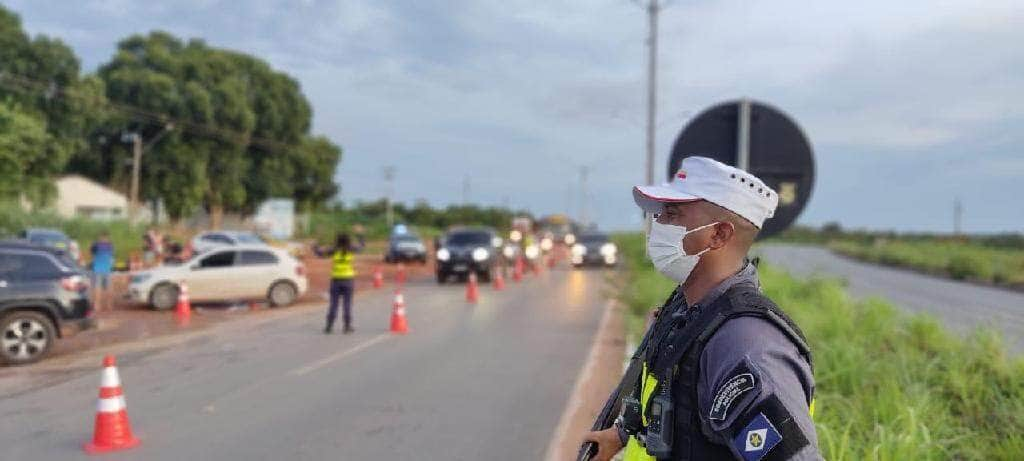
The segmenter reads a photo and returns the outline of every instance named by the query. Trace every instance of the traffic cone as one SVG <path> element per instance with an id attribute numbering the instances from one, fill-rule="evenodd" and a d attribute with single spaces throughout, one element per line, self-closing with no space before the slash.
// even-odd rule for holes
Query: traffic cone
<path id="1" fill-rule="evenodd" d="M 554 255 L 553 254 L 548 256 L 548 268 L 550 269 L 554 268 L 556 263 L 556 259 Z"/>
<path id="2" fill-rule="evenodd" d="M 404 299 L 400 289 L 396 289 L 393 305 L 393 311 L 391 319 L 391 324 L 390 331 L 395 334 L 405 334 L 409 332 L 407 324 Z"/>
<path id="3" fill-rule="evenodd" d="M 187 286 L 183 280 L 179 284 L 179 294 L 175 312 L 175 317 L 179 324 L 183 326 L 189 323 L 191 316 L 191 308 Z"/>
<path id="4" fill-rule="evenodd" d="M 396 281 L 397 285 L 401 286 L 405 284 L 406 278 L 406 269 L 404 263 L 400 263 L 398 269 L 396 276 Z"/>
<path id="5" fill-rule="evenodd" d="M 86 453 L 95 454 L 131 448 L 139 445 L 140 441 L 133 435 L 127 414 L 125 401 L 115 362 L 115 358 L 111 355 L 106 355 L 103 361 L 103 370 L 95 420 L 93 440 L 84 444 L 83 448 Z"/>
<path id="6" fill-rule="evenodd" d="M 514 264 L 513 277 L 514 282 L 521 282 L 523 277 L 524 265 L 523 261 L 521 257 L 517 257 Z"/>
<path id="7" fill-rule="evenodd" d="M 471 303 L 477 303 L 479 298 L 478 288 L 477 277 L 475 273 L 470 273 L 466 289 L 466 300 Z"/>
<path id="8" fill-rule="evenodd" d="M 505 282 L 502 273 L 504 270 L 503 268 L 496 271 L 494 276 L 493 283 L 493 289 L 496 291 L 502 291 L 505 287 Z"/>
<path id="9" fill-rule="evenodd" d="M 258 302 L 254 300 L 249 300 L 248 305 L 249 311 L 254 311 L 258 310 L 259 306 L 259 302 Z"/>
<path id="10" fill-rule="evenodd" d="M 373 288 L 381 288 L 383 285 L 383 275 L 380 266 L 376 266 L 373 273 Z"/>

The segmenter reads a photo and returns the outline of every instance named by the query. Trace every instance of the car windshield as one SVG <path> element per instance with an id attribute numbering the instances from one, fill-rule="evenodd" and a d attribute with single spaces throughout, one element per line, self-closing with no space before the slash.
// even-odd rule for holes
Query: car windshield
<path id="1" fill-rule="evenodd" d="M 67 238 L 63 233 L 52 231 L 33 231 L 28 233 L 28 240 L 34 243 L 49 246 L 58 246 L 58 244 L 62 247 L 66 244 Z"/>
<path id="2" fill-rule="evenodd" d="M 490 245 L 491 241 L 491 236 L 485 232 L 462 232 L 450 234 L 446 240 L 446 244 L 459 246 L 466 245 Z"/>
<path id="3" fill-rule="evenodd" d="M 587 234 L 589 235 L 584 235 L 580 237 L 580 243 L 590 244 L 607 242 L 609 240 L 607 235 L 603 234 Z"/>
<path id="4" fill-rule="evenodd" d="M 417 237 L 409 235 L 405 235 L 403 236 L 397 236 L 393 238 L 396 243 L 417 243 L 420 241 Z"/>
<path id="5" fill-rule="evenodd" d="M 264 241 L 257 235 L 249 233 L 240 233 L 236 235 L 237 242 L 242 243 L 264 243 Z"/>

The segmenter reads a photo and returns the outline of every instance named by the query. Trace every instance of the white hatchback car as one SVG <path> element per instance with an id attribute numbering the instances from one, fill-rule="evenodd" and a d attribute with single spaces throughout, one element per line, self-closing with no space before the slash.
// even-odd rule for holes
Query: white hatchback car
<path id="1" fill-rule="evenodd" d="M 212 250 L 207 253 L 196 256 L 189 261 L 180 265 L 166 265 L 132 274 L 127 297 L 136 302 L 149 305 L 158 310 L 172 309 L 176 304 L 178 295 L 178 283 L 183 281 L 187 284 L 190 300 L 199 302 L 247 300 L 266 300 L 273 306 L 286 306 L 292 303 L 308 289 L 308 282 L 304 265 L 283 250 L 262 245 L 236 245 Z"/>

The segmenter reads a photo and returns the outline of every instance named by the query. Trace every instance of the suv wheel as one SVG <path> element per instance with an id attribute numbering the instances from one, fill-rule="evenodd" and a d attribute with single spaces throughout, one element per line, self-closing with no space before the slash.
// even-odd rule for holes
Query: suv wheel
<path id="1" fill-rule="evenodd" d="M 32 363 L 41 359 L 49 352 L 56 334 L 55 326 L 45 315 L 32 311 L 14 311 L 4 315 L 0 320 L 0 359 L 4 364 L 17 365 Z"/>
<path id="2" fill-rule="evenodd" d="M 177 305 L 178 291 L 178 287 L 169 283 L 161 283 L 152 289 L 150 296 L 150 303 L 155 310 L 168 310 L 173 308 Z"/>
<path id="3" fill-rule="evenodd" d="M 297 296 L 297 290 L 290 282 L 278 282 L 272 285 L 268 293 L 268 300 L 271 306 L 276 307 L 281 307 L 289 305 L 293 303 Z"/>
<path id="4" fill-rule="evenodd" d="M 443 285 L 446 282 L 447 278 L 447 274 L 444 273 L 440 271 L 436 273 L 437 282 L 439 285 Z"/>

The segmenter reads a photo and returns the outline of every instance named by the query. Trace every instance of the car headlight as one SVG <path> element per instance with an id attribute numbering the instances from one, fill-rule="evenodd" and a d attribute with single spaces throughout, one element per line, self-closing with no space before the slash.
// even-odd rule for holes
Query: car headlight
<path id="1" fill-rule="evenodd" d="M 492 246 L 495 248 L 500 248 L 503 244 L 504 243 L 502 238 L 496 236 L 492 238 Z"/>
<path id="2" fill-rule="evenodd" d="M 517 242 L 521 240 L 522 238 L 522 233 L 518 230 L 513 230 L 510 232 L 509 239 L 513 242 Z"/>
<path id="3" fill-rule="evenodd" d="M 605 243 L 600 249 L 601 255 L 606 256 L 614 256 L 617 252 L 617 247 L 612 243 Z"/>
<path id="4" fill-rule="evenodd" d="M 582 256 L 586 254 L 587 250 L 585 246 L 581 244 L 576 244 L 571 247 L 571 252 L 573 256 Z"/>
<path id="5" fill-rule="evenodd" d="M 525 250 L 525 254 L 528 259 L 533 259 L 539 256 L 540 250 L 536 245 L 528 245 Z"/>
<path id="6" fill-rule="evenodd" d="M 487 250 L 483 248 L 475 248 L 472 253 L 472 257 L 474 261 L 479 262 L 485 261 L 489 256 L 489 254 Z"/>
<path id="7" fill-rule="evenodd" d="M 503 249 L 503 254 L 505 257 L 510 259 L 515 256 L 515 249 L 513 246 L 509 245 L 510 246 L 505 246 Z"/>
<path id="8" fill-rule="evenodd" d="M 436 256 L 439 261 L 447 261 L 450 259 L 451 255 L 449 251 L 445 248 L 441 248 L 436 252 Z"/>
<path id="9" fill-rule="evenodd" d="M 564 240 L 566 245 L 572 245 L 576 242 L 576 238 L 574 234 L 566 234 Z"/>
<path id="10" fill-rule="evenodd" d="M 546 237 L 541 240 L 541 241 L 540 245 L 542 250 L 545 251 L 550 251 L 553 247 L 553 243 L 552 239 Z"/>

